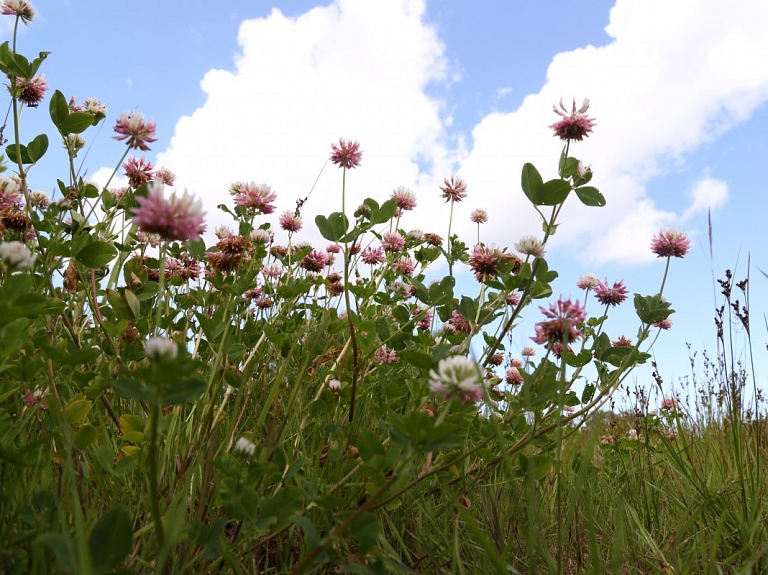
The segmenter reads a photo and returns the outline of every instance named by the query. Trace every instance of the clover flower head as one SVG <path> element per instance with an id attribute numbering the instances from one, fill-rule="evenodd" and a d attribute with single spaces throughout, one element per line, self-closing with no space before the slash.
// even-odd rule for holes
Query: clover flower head
<path id="1" fill-rule="evenodd" d="M 653 324 L 653 326 L 666 331 L 671 329 L 673 324 L 672 320 L 669 318 L 665 318 L 665 319 L 659 322 Z"/>
<path id="2" fill-rule="evenodd" d="M 687 253 L 690 248 L 690 241 L 684 233 L 674 228 L 668 228 L 665 230 L 660 230 L 658 234 L 653 238 L 651 245 L 651 250 L 659 257 L 674 257 L 683 258 Z"/>
<path id="3" fill-rule="evenodd" d="M 122 112 L 116 123 L 114 130 L 118 135 L 112 138 L 121 141 L 127 139 L 129 148 L 145 151 L 149 151 L 150 147 L 146 144 L 157 141 L 156 134 L 156 123 L 151 119 L 145 121 L 143 114 L 138 112 Z"/>
<path id="4" fill-rule="evenodd" d="M 442 359 L 438 364 L 437 370 L 430 370 L 430 380 L 429 385 L 431 391 L 448 399 L 458 397 L 462 403 L 469 401 L 478 402 L 483 399 L 484 388 L 479 367 L 477 363 L 461 355 L 456 355 Z"/>
<path id="5" fill-rule="evenodd" d="M 332 153 L 330 157 L 331 162 L 345 169 L 352 169 L 359 166 L 362 158 L 362 150 L 360 150 L 360 144 L 356 141 L 348 140 L 341 138 L 338 144 L 331 143 Z"/>
<path id="6" fill-rule="evenodd" d="M 164 198 L 163 183 L 151 182 L 148 187 L 146 197 L 135 197 L 140 206 L 133 208 L 133 222 L 142 232 L 158 234 L 166 240 L 175 241 L 186 241 L 196 239 L 205 231 L 204 214 L 201 202 L 195 199 L 185 191 L 182 195 L 173 194 L 170 198 Z"/>
<path id="7" fill-rule="evenodd" d="M 586 313 L 578 301 L 564 300 L 561 295 L 559 300 L 551 304 L 549 309 L 539 307 L 542 312 L 548 319 L 535 325 L 536 336 L 530 339 L 539 344 L 549 344 L 553 346 L 562 346 L 563 341 L 570 343 L 584 335 L 575 327 L 586 319 Z"/>
<path id="8" fill-rule="evenodd" d="M 251 456 L 255 453 L 256 445 L 250 440 L 244 437 L 240 437 L 236 442 L 232 450 L 237 453 L 241 453 L 247 456 Z"/>
<path id="9" fill-rule="evenodd" d="M 47 82 L 44 75 L 39 75 L 32 79 L 16 78 L 15 85 L 15 94 L 18 100 L 29 107 L 37 107 L 44 97 L 45 93 L 48 89 Z"/>
<path id="10" fill-rule="evenodd" d="M 628 295 L 628 290 L 624 285 L 622 280 L 615 282 L 612 287 L 608 285 L 607 278 L 605 282 L 599 281 L 597 287 L 593 289 L 595 296 L 601 304 L 608 306 L 617 306 L 626 300 Z"/>
<path id="11" fill-rule="evenodd" d="M 405 238 L 399 234 L 392 232 L 385 232 L 382 237 L 382 247 L 385 252 L 398 253 L 402 250 L 405 244 Z"/>
<path id="12" fill-rule="evenodd" d="M 30 250 L 26 245 L 19 241 L 5 241 L 0 244 L 0 258 L 8 267 L 16 269 L 30 269 L 33 265 L 36 258 L 36 254 L 32 254 Z"/>
<path id="13" fill-rule="evenodd" d="M 25 25 L 34 19 L 35 15 L 35 11 L 27 0 L 3 0 L 2 5 L 0 5 L 0 14 L 5 15 L 14 15 L 20 18 Z"/>
<path id="14" fill-rule="evenodd" d="M 178 354 L 178 346 L 174 341 L 163 337 L 150 337 L 145 344 L 145 355 L 153 362 L 160 363 L 158 362 L 170 361 L 176 358 Z"/>
<path id="15" fill-rule="evenodd" d="M 277 196 L 268 185 L 264 184 L 256 185 L 254 182 L 240 183 L 238 190 L 234 195 L 236 205 L 255 210 L 262 214 L 270 214 L 274 212 L 276 208 L 272 203 L 276 200 Z"/>
<path id="16" fill-rule="evenodd" d="M 267 230 L 263 229 L 254 229 L 250 234 L 250 238 L 253 243 L 257 245 L 265 245 L 270 243 L 271 239 L 271 235 Z"/>
<path id="17" fill-rule="evenodd" d="M 467 183 L 460 177 L 451 175 L 450 179 L 445 177 L 443 186 L 439 186 L 442 192 L 442 197 L 447 201 L 460 202 L 467 197 Z"/>
<path id="18" fill-rule="evenodd" d="M 303 221 L 301 217 L 296 215 L 292 210 L 286 210 L 279 218 L 279 224 L 282 229 L 292 233 L 301 230 L 303 225 Z"/>
<path id="19" fill-rule="evenodd" d="M 369 247 L 363 251 L 361 255 L 361 259 L 364 263 L 372 266 L 377 265 L 383 262 L 385 258 L 384 251 L 382 247 L 373 248 Z"/>
<path id="20" fill-rule="evenodd" d="M 517 251 L 525 255 L 529 255 L 540 258 L 544 256 L 545 252 L 545 249 L 541 241 L 537 238 L 533 236 L 523 236 L 514 246 Z"/>
<path id="21" fill-rule="evenodd" d="M 581 107 L 577 110 L 574 98 L 572 110 L 569 114 L 561 99 L 559 103 L 560 109 L 556 106 L 553 106 L 554 112 L 562 117 L 561 120 L 549 126 L 555 133 L 554 135 L 565 141 L 580 141 L 590 133 L 595 125 L 595 120 L 586 115 L 590 103 L 588 98 L 585 99 Z"/>
<path id="22" fill-rule="evenodd" d="M 480 224 L 486 223 L 488 220 L 488 215 L 487 211 L 483 209 L 478 208 L 473 210 L 470 215 L 470 219 L 473 223 Z"/>
<path id="23" fill-rule="evenodd" d="M 301 263 L 301 267 L 310 272 L 320 272 L 328 262 L 328 258 L 326 253 L 315 250 L 313 250 L 303 258 Z"/>
<path id="24" fill-rule="evenodd" d="M 128 179 L 130 186 L 135 189 L 149 182 L 153 177 L 154 164 L 147 162 L 143 156 L 139 159 L 132 157 L 128 158 L 122 166 Z"/>
<path id="25" fill-rule="evenodd" d="M 599 281 L 598 277 L 591 273 L 587 273 L 580 276 L 577 281 L 576 284 L 579 289 L 585 290 L 594 289 L 599 285 Z"/>
<path id="26" fill-rule="evenodd" d="M 412 211 L 417 205 L 415 194 L 409 189 L 403 186 L 400 186 L 394 190 L 390 196 L 391 199 L 395 199 L 399 209 L 403 211 Z"/>
<path id="27" fill-rule="evenodd" d="M 379 348 L 374 355 L 375 360 L 381 363 L 394 363 L 400 360 L 396 353 L 394 349 L 387 351 L 387 346 L 385 345 Z"/>

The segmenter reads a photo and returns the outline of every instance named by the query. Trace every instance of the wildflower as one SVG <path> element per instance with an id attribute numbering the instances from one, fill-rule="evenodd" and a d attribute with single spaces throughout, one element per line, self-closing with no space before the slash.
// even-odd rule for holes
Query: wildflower
<path id="1" fill-rule="evenodd" d="M 98 98 L 90 97 L 85 99 L 83 103 L 83 108 L 85 112 L 90 113 L 95 116 L 106 115 L 107 109 L 103 102 L 101 102 Z"/>
<path id="2" fill-rule="evenodd" d="M 178 345 L 173 341 L 163 337 L 150 337 L 145 344 L 145 355 L 152 361 L 158 363 L 175 359 L 178 353 Z"/>
<path id="3" fill-rule="evenodd" d="M 240 437 L 236 442 L 234 446 L 233 451 L 237 453 L 241 453 L 247 456 L 251 456 L 255 453 L 256 445 L 250 440 L 244 437 Z"/>
<path id="4" fill-rule="evenodd" d="M 510 364 L 513 367 L 519 368 L 523 367 L 523 364 L 521 360 L 517 358 L 512 358 Z"/>
<path id="5" fill-rule="evenodd" d="M 156 123 L 151 119 L 145 122 L 143 113 L 135 112 L 131 113 L 127 112 L 122 112 L 113 130 L 119 135 L 112 138 L 121 141 L 127 139 L 129 148 L 138 149 L 145 151 L 149 151 L 150 147 L 146 144 L 157 141 L 156 134 Z"/>
<path id="6" fill-rule="evenodd" d="M 340 390 L 342 385 L 340 381 L 337 379 L 331 379 L 328 383 L 328 388 L 334 391 L 336 391 Z"/>
<path id="7" fill-rule="evenodd" d="M 326 252 L 329 254 L 336 254 L 340 253 L 341 250 L 339 245 L 334 243 L 330 244 L 329 243 L 327 247 L 326 248 Z"/>
<path id="8" fill-rule="evenodd" d="M 272 299 L 267 296 L 260 298 L 256 299 L 255 302 L 256 307 L 263 310 L 272 307 L 273 303 Z"/>
<path id="9" fill-rule="evenodd" d="M 240 254 L 244 251 L 246 243 L 246 239 L 244 236 L 234 235 L 228 235 L 215 244 L 219 251 L 231 255 Z"/>
<path id="10" fill-rule="evenodd" d="M 424 235 L 423 230 L 416 228 L 410 230 L 407 234 L 408 239 L 410 239 L 417 243 L 421 243 L 424 239 Z"/>
<path id="11" fill-rule="evenodd" d="M 22 199 L 19 182 L 14 178 L 0 175 L 0 209 L 14 208 L 15 209 L 22 209 Z"/>
<path id="12" fill-rule="evenodd" d="M 49 196 L 45 192 L 41 191 L 34 191 L 30 193 L 29 200 L 31 205 L 39 209 L 44 210 L 50 206 L 51 200 Z"/>
<path id="13" fill-rule="evenodd" d="M 442 237 L 437 234 L 433 233 L 425 233 L 424 236 L 424 241 L 431 246 L 438 247 L 442 246 L 443 242 Z"/>
<path id="14" fill-rule="evenodd" d="M 63 142 L 63 148 L 67 151 L 70 158 L 72 159 L 76 158 L 78 153 L 86 144 L 85 139 L 81 135 L 77 134 L 69 134 L 64 137 Z"/>
<path id="15" fill-rule="evenodd" d="M 525 346 L 521 351 L 521 355 L 524 357 L 531 357 L 535 356 L 535 350 L 533 347 L 529 346 Z"/>
<path id="16" fill-rule="evenodd" d="M 595 296 L 601 304 L 608 306 L 616 306 L 623 302 L 627 299 L 628 290 L 624 285 L 622 280 L 615 282 L 612 287 L 609 288 L 607 278 L 605 282 L 599 281 L 597 286 L 594 290 Z"/>
<path id="17" fill-rule="evenodd" d="M 592 289 L 597 287 L 599 283 L 599 279 L 593 274 L 589 273 L 580 276 L 577 281 L 576 284 L 579 289 L 586 290 Z"/>
<path id="18" fill-rule="evenodd" d="M 608 435 L 604 435 L 600 437 L 600 443 L 604 445 L 608 445 L 613 444 L 616 442 L 615 437 Z"/>
<path id="19" fill-rule="evenodd" d="M 151 233 L 146 233 L 139 230 L 136 235 L 137 239 L 140 243 L 147 244 L 154 248 L 158 247 L 159 244 L 162 238 L 159 234 Z"/>
<path id="20" fill-rule="evenodd" d="M 330 157 L 330 161 L 335 164 L 346 169 L 352 169 L 359 166 L 362 156 L 362 152 L 359 148 L 359 143 L 355 141 L 340 139 L 338 145 L 332 142 L 332 153 Z"/>
<path id="21" fill-rule="evenodd" d="M 500 352 L 497 352 L 487 360 L 487 363 L 494 366 L 499 366 L 503 363 L 504 359 L 504 354 Z"/>
<path id="22" fill-rule="evenodd" d="M 630 348 L 634 346 L 631 339 L 626 337 L 623 335 L 616 340 L 612 340 L 611 345 L 614 347 L 625 347 Z"/>
<path id="23" fill-rule="evenodd" d="M 262 267 L 261 272 L 267 277 L 273 279 L 277 279 L 281 277 L 283 273 L 283 269 L 276 265 L 272 265 L 269 267 Z"/>
<path id="24" fill-rule="evenodd" d="M 588 175 L 592 173 L 591 166 L 584 166 L 583 162 L 579 161 L 577 169 L 577 175 L 580 180 L 585 180 Z"/>
<path id="25" fill-rule="evenodd" d="M 660 232 L 653 238 L 651 245 L 651 250 L 659 257 L 674 257 L 683 258 L 687 253 L 690 247 L 690 241 L 684 233 L 674 228 L 668 228 Z"/>
<path id="26" fill-rule="evenodd" d="M 530 255 L 541 258 L 545 253 L 545 249 L 541 241 L 537 238 L 533 236 L 523 236 L 514 246 L 516 250 L 525 255 Z"/>
<path id="27" fill-rule="evenodd" d="M 257 245 L 265 245 L 271 242 L 271 235 L 267 230 L 263 229 L 255 229 L 250 234 L 250 238 L 253 243 Z"/>
<path id="28" fill-rule="evenodd" d="M 639 439 L 639 435 L 637 430 L 633 428 L 628 430 L 628 439 L 632 441 L 636 441 Z"/>
<path id="29" fill-rule="evenodd" d="M 247 298 L 250 299 L 255 299 L 262 296 L 263 292 L 261 288 L 257 287 L 258 288 L 253 288 L 245 291 L 243 295 Z"/>
<path id="30" fill-rule="evenodd" d="M 164 196 L 162 183 L 154 183 L 149 184 L 147 197 L 135 197 L 140 206 L 133 209 L 133 223 L 142 231 L 150 233 L 156 233 L 167 240 L 185 241 L 195 239 L 204 231 L 204 215 L 201 202 L 195 200 L 185 191 L 182 197 L 174 194 L 167 200 Z"/>
<path id="31" fill-rule="evenodd" d="M 391 194 L 390 198 L 396 200 L 398 208 L 403 211 L 411 211 L 416 207 L 417 203 L 415 194 L 409 189 L 403 186 L 399 186 Z"/>
<path id="32" fill-rule="evenodd" d="M 377 265 L 383 262 L 385 258 L 383 248 L 381 247 L 374 248 L 368 247 L 362 252 L 361 257 L 362 261 L 367 264 L 372 266 Z"/>
<path id="33" fill-rule="evenodd" d="M 507 295 L 506 300 L 507 305 L 514 307 L 520 304 L 522 295 L 518 290 L 514 290 Z"/>
<path id="34" fill-rule="evenodd" d="M 535 327 L 536 336 L 530 339 L 539 344 L 560 344 L 564 341 L 571 343 L 583 335 L 575 326 L 585 320 L 586 314 L 578 301 L 564 300 L 562 298 L 551 304 L 548 310 L 540 306 L 540 310 L 550 320 L 537 323 Z"/>
<path id="35" fill-rule="evenodd" d="M 166 185 L 171 186 L 175 184 L 176 175 L 172 171 L 167 168 L 163 167 L 155 171 L 153 175 L 153 179 L 161 182 Z"/>
<path id="36" fill-rule="evenodd" d="M 325 253 L 313 250 L 303 258 L 301 264 L 302 268 L 310 272 L 320 272 L 328 262 L 328 259 Z"/>
<path id="37" fill-rule="evenodd" d="M 463 316 L 455 310 L 452 310 L 451 315 L 449 322 L 453 329 L 463 332 L 468 333 L 472 332 L 472 327 L 470 321 Z"/>
<path id="38" fill-rule="evenodd" d="M 446 201 L 461 202 L 467 195 L 467 184 L 463 179 L 457 176 L 451 176 L 450 180 L 447 178 L 444 179 L 444 186 L 440 187 L 443 197 Z"/>
<path id="39" fill-rule="evenodd" d="M 666 431 L 665 435 L 667 440 L 670 441 L 674 441 L 676 440 L 678 435 L 677 430 L 677 429 L 673 427 L 669 427 Z"/>
<path id="40" fill-rule="evenodd" d="M 405 244 L 405 238 L 396 233 L 391 232 L 387 232 L 383 234 L 381 242 L 383 250 L 386 252 L 395 253 L 399 253 L 403 248 Z"/>
<path id="41" fill-rule="evenodd" d="M 679 406 L 677 398 L 673 397 L 663 397 L 660 407 L 662 410 L 669 411 L 677 411 Z"/>
<path id="42" fill-rule="evenodd" d="M 295 215 L 295 213 L 287 209 L 279 218 L 280 227 L 284 230 L 291 232 L 297 232 L 302 228 L 303 222 L 302 217 Z"/>
<path id="43" fill-rule="evenodd" d="M 415 262 L 406 256 L 402 256 L 394 265 L 395 271 L 403 275 L 408 276 L 412 275 L 414 271 L 416 266 Z"/>
<path id="44" fill-rule="evenodd" d="M 488 214 L 486 210 L 477 208 L 470 213 L 470 218 L 473 223 L 480 224 L 486 223 L 488 220 Z"/>
<path id="45" fill-rule="evenodd" d="M 416 324 L 417 328 L 423 331 L 428 331 L 431 327 L 434 313 L 432 309 L 425 309 L 420 307 L 416 307 L 411 313 L 412 316 L 417 317 L 424 314 L 421 318 Z"/>
<path id="46" fill-rule="evenodd" d="M 23 402 L 28 405 L 35 405 L 39 403 L 41 409 L 46 410 L 50 406 L 42 399 L 51 392 L 47 386 L 44 390 L 38 386 L 32 391 L 27 393 L 23 398 Z"/>
<path id="47" fill-rule="evenodd" d="M 129 185 L 133 188 L 136 189 L 150 181 L 152 179 L 154 166 L 142 156 L 139 160 L 135 157 L 130 157 L 122 166 L 129 181 Z"/>
<path id="48" fill-rule="evenodd" d="M 35 15 L 35 11 L 34 10 L 27 0 L 3 0 L 2 4 L 0 7 L 0 14 L 5 15 L 15 15 L 20 18 L 25 25 L 34 19 Z"/>
<path id="49" fill-rule="evenodd" d="M 276 208 L 272 203 L 277 199 L 276 193 L 272 192 L 270 186 L 263 184 L 257 185 L 253 182 L 241 184 L 238 191 L 235 196 L 235 204 L 241 206 L 258 211 L 262 214 L 270 214 L 274 212 Z"/>
<path id="50" fill-rule="evenodd" d="M 659 322 L 653 324 L 653 327 L 656 327 L 663 330 L 670 330 L 673 324 L 672 320 L 669 318 L 667 318 Z"/>
<path id="51" fill-rule="evenodd" d="M 40 75 L 30 80 L 21 78 L 17 78 L 15 82 L 15 94 L 18 100 L 30 107 L 37 107 L 43 99 L 48 87 L 44 75 Z"/>
<path id="52" fill-rule="evenodd" d="M 437 370 L 430 370 L 430 390 L 434 393 L 442 395 L 447 399 L 458 397 L 462 403 L 469 401 L 478 402 L 482 400 L 484 391 L 479 369 L 475 362 L 463 356 L 457 355 L 440 360 Z"/>
<path id="53" fill-rule="evenodd" d="M 374 356 L 375 360 L 381 363 L 396 363 L 399 359 L 394 349 L 390 350 L 388 354 L 387 350 L 387 346 L 385 345 L 379 348 L 376 352 Z"/>
<path id="54" fill-rule="evenodd" d="M 523 376 L 521 374 L 518 368 L 511 365 L 506 371 L 505 376 L 505 380 L 507 384 L 514 385 L 522 385 L 524 382 Z"/>
<path id="55" fill-rule="evenodd" d="M 549 126 L 555 131 L 555 135 L 564 141 L 570 141 L 575 140 L 580 141 L 590 133 L 595 125 L 594 119 L 588 117 L 586 113 L 589 107 L 589 99 L 586 97 L 581 107 L 577 111 L 574 98 L 571 114 L 570 115 L 560 99 L 560 111 L 557 106 L 553 106 L 554 112 L 561 116 L 561 120 Z"/>
<path id="56" fill-rule="evenodd" d="M 0 244 L 0 258 L 5 264 L 11 268 L 20 269 L 28 269 L 32 267 L 36 258 L 36 254 L 32 254 L 29 248 L 19 241 L 5 241 Z"/>
<path id="57" fill-rule="evenodd" d="M 470 267 L 474 273 L 477 281 L 482 282 L 493 279 L 497 276 L 499 263 L 501 259 L 499 250 L 492 246 L 488 247 L 481 245 L 476 245 L 469 259 L 469 263 Z"/>

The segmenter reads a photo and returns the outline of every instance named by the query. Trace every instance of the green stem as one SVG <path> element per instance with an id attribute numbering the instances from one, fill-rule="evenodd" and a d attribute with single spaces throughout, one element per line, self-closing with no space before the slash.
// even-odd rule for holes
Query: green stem
<path id="1" fill-rule="evenodd" d="M 448 228 L 447 247 L 447 256 L 449 267 L 449 275 L 453 278 L 452 272 L 453 262 L 451 246 L 452 244 L 451 240 L 452 218 L 453 218 L 454 200 L 451 196 L 450 211 L 449 224 Z"/>
<path id="2" fill-rule="evenodd" d="M 161 554 L 165 541 L 165 536 L 162 521 L 162 517 L 160 505 L 158 482 L 157 442 L 158 428 L 160 410 L 157 399 L 151 402 L 150 412 L 148 446 L 148 476 L 150 503 L 151 512 L 155 526 L 155 530 L 158 549 L 158 554 Z"/>

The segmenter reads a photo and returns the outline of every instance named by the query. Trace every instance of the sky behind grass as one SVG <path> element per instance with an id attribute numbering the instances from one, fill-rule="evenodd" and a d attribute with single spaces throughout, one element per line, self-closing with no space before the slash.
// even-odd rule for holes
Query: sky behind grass
<path id="1" fill-rule="evenodd" d="M 120 111 L 137 110 L 157 120 L 159 138 L 146 158 L 177 173 L 179 183 L 204 199 L 211 231 L 228 219 L 215 205 L 228 201 L 227 186 L 237 179 L 268 183 L 278 194 L 279 211 L 291 208 L 314 187 L 304 210 L 305 221 L 341 209 L 339 172 L 325 164 L 331 143 L 341 137 L 359 140 L 364 153 L 362 166 L 347 177 L 352 206 L 368 196 L 383 200 L 400 184 L 416 191 L 419 207 L 403 219 L 402 226 L 447 235 L 448 211 L 437 189 L 443 178 L 457 172 L 468 182 L 468 199 L 456 207 L 453 230 L 472 246 L 477 232 L 468 217 L 472 208 L 487 208 L 491 218 L 481 231 L 481 241 L 511 247 L 522 235 L 540 233 L 540 223 L 519 189 L 522 163 L 533 162 L 547 179 L 555 176 L 561 144 L 547 127 L 558 119 L 551 105 L 591 99 L 590 115 L 598 121 L 593 135 L 570 150 L 594 170 L 593 184 L 607 197 L 607 207 L 587 209 L 570 200 L 548 253 L 549 265 L 561 272 L 554 294 L 580 296 L 574 281 L 587 271 L 612 282 L 623 278 L 630 292 L 657 293 L 664 267 L 649 251 L 651 236 L 664 226 L 680 227 L 692 237 L 693 249 L 683 261 L 675 261 L 664 292 L 676 310 L 673 330 L 662 335 L 656 348 L 660 372 L 668 383 L 689 372 L 686 345 L 715 352 L 713 275 L 735 268 L 737 280 L 751 274 L 754 349 L 758 364 L 765 363 L 766 328 L 764 315 L 768 281 L 756 268 L 768 271 L 768 232 L 762 168 L 767 155 L 768 95 L 768 4 L 762 1 L 656 0 L 573 2 L 513 2 L 442 0 L 341 0 L 334 2 L 233 0 L 218 7 L 199 1 L 112 0 L 107 11 L 100 0 L 37 0 L 38 18 L 19 35 L 18 51 L 32 56 L 43 50 L 53 53 L 42 67 L 51 88 L 81 99 L 96 95 L 108 105 L 108 117 L 99 134 L 85 134 L 93 145 L 82 168 L 88 177 L 104 183 L 123 150 L 110 136 Z M 66 171 L 66 153 L 55 146 L 31 174 L 31 186 L 51 193 Z M 634 338 L 638 325 L 629 301 L 610 314 L 609 334 Z M 53 137 L 46 104 L 24 111 L 24 140 L 44 131 Z M 531 307 L 511 349 L 527 345 L 539 312 Z M 466 293 L 476 293 L 476 284 L 466 269 L 459 280 Z M 12 18 L 4 18 L 3 36 L 10 39 Z M 746 338 L 738 336 L 736 351 L 742 355 Z M 638 375 L 640 383 L 650 383 L 647 369 Z M 763 388 L 768 370 L 758 370 Z M 709 219 L 714 239 L 710 257 Z M 588 311 L 599 313 L 593 300 Z"/>

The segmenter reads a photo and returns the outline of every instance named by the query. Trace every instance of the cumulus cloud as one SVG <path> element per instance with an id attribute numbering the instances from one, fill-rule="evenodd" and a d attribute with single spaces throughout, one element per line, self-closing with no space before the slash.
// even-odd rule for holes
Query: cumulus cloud
<path id="1" fill-rule="evenodd" d="M 689 194 L 691 203 L 682 215 L 681 220 L 686 221 L 698 214 L 705 213 L 715 210 L 723 205 L 727 201 L 729 193 L 729 189 L 726 182 L 710 177 L 707 175 L 695 183 Z"/>
<path id="2" fill-rule="evenodd" d="M 571 154 L 594 166 L 594 183 L 607 197 L 608 207 L 587 209 L 570 202 L 563 216 L 568 220 L 552 241 L 591 261 L 643 262 L 653 258 L 647 247 L 651 235 L 663 225 L 674 225 L 702 211 L 704 205 L 719 205 L 728 198 L 725 183 L 707 178 L 695 186 L 690 205 L 681 215 L 661 210 L 645 190 L 647 182 L 685 160 L 686 155 L 748 117 L 768 96 L 768 71 L 763 62 L 768 49 L 768 3 L 746 0 L 723 3 L 712 0 L 679 2 L 618 0 L 611 12 L 607 32 L 613 41 L 602 47 L 590 46 L 556 55 L 549 66 L 546 82 L 539 93 L 527 96 L 517 111 L 490 114 L 473 129 L 474 144 L 460 171 L 478 195 L 477 201 L 493 206 L 496 217 L 489 221 L 487 239 L 507 244 L 524 234 L 540 230 L 540 220 L 520 192 L 520 173 L 524 161 L 534 162 L 546 179 L 554 177 L 561 145 L 545 127 L 557 119 L 550 109 L 563 95 L 568 105 L 573 95 L 579 104 L 586 95 L 593 101 L 589 114 L 598 120 L 594 135 L 572 147 Z"/>
<path id="3" fill-rule="evenodd" d="M 366 196 L 385 200 L 399 184 L 416 188 L 430 179 L 432 171 L 445 172 L 453 160 L 445 139 L 443 104 L 426 93 L 430 84 L 448 82 L 452 78 L 443 55 L 443 47 L 434 29 L 425 21 L 423 0 L 385 0 L 381 1 L 339 0 L 328 6 L 316 7 L 297 17 L 287 17 L 275 8 L 267 17 L 243 21 L 238 34 L 240 49 L 233 70 L 210 70 L 200 84 L 207 97 L 203 106 L 177 123 L 169 148 L 158 156 L 158 165 L 166 165 L 178 175 L 177 185 L 189 188 L 202 197 L 210 217 L 208 230 L 228 220 L 214 206 L 228 202 L 227 189 L 234 180 L 268 183 L 278 194 L 278 212 L 292 208 L 314 188 L 302 214 L 305 220 L 341 209 L 341 172 L 329 162 L 330 145 L 341 137 L 359 140 L 363 152 L 362 167 L 347 174 L 347 204 L 353 208 Z"/>

